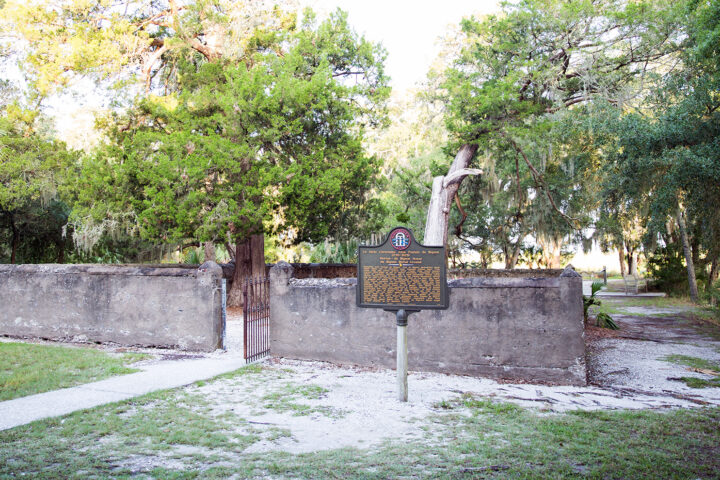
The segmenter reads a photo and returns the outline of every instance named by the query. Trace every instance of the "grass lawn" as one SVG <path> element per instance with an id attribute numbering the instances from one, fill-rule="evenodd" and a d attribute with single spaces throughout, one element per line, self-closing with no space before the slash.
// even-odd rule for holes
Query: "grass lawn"
<path id="1" fill-rule="evenodd" d="M 126 366 L 149 357 L 144 354 L 129 354 L 113 355 L 94 349 L 18 343 L 8 343 L 0 342 L 0 401 L 6 400 L 78 385 L 122 374 L 139 371 Z"/>
<path id="2" fill-rule="evenodd" d="M 344 448 L 296 455 L 277 451 L 246 453 L 247 448 L 257 443 L 291 435 L 289 431 L 248 421 L 232 410 L 218 410 L 196 387 L 155 393 L 132 400 L 0 432 L 0 478 L 16 478 L 22 474 L 34 478 L 338 478 L 386 479 L 401 478 L 717 478 L 720 473 L 720 408 L 662 411 L 581 412 L 561 414 L 543 413 L 466 394 L 437 403 L 433 412 L 421 420 L 421 438 L 391 440 L 369 448 Z M 253 366 L 202 384 L 205 389 L 216 383 L 249 387 L 283 373 L 268 367 Z M 323 393 L 309 384 L 293 385 L 291 375 L 282 389 L 292 393 L 294 403 Z M 288 406 L 269 397 L 259 408 L 285 410 Z"/>

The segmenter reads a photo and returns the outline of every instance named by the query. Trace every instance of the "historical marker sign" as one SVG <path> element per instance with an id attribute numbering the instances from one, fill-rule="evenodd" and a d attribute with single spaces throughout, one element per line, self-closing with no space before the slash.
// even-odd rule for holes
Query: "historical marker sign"
<path id="1" fill-rule="evenodd" d="M 430 247 L 419 244 L 408 229 L 398 227 L 393 229 L 382 244 L 377 246 L 359 246 L 358 265 L 357 303 L 358 307 L 381 308 L 392 310 L 447 309 L 449 304 L 446 277 L 445 247 Z"/>

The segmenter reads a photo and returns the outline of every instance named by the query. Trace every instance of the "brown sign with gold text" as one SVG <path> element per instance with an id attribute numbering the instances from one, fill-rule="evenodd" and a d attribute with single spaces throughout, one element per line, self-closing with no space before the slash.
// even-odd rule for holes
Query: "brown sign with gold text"
<path id="1" fill-rule="evenodd" d="M 383 244 L 376 246 L 359 246 L 358 266 L 357 305 L 361 307 L 416 310 L 421 309 L 444 309 L 448 307 L 448 297 L 446 277 L 445 247 L 428 247 L 417 243 L 409 230 L 399 227 L 392 230 Z"/>

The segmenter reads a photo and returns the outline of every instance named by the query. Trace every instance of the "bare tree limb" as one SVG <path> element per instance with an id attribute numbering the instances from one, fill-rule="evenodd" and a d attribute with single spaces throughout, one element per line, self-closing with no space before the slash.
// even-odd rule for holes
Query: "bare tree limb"
<path id="1" fill-rule="evenodd" d="M 483 173 L 481 169 L 464 168 L 450 173 L 444 177 L 443 183 L 443 187 L 447 187 L 451 185 L 456 183 L 460 183 L 466 176 L 471 175 L 479 175 Z"/>
<path id="2" fill-rule="evenodd" d="M 164 43 L 152 53 L 143 67 L 142 72 L 145 78 L 145 90 L 147 94 L 150 90 L 150 86 L 153 75 L 151 75 L 152 67 L 160 58 L 164 52 L 168 50 L 168 47 Z"/>

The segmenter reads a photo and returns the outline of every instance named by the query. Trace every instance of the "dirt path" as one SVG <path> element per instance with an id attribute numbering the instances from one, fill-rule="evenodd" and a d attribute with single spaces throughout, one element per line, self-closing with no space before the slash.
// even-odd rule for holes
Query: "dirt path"
<path id="1" fill-rule="evenodd" d="M 641 392 L 657 396 L 684 399 L 699 405 L 707 403 L 717 404 L 720 399 L 720 388 L 692 388 L 679 378 L 690 377 L 712 379 L 712 375 L 701 373 L 686 365 L 673 362 L 672 358 L 685 357 L 704 360 L 720 365 L 720 328 L 697 316 L 695 307 L 683 305 L 667 305 L 671 300 L 603 299 L 604 307 L 613 309 L 612 317 L 620 327 L 619 332 L 589 327 L 587 333 L 589 383 L 612 391 Z"/>

